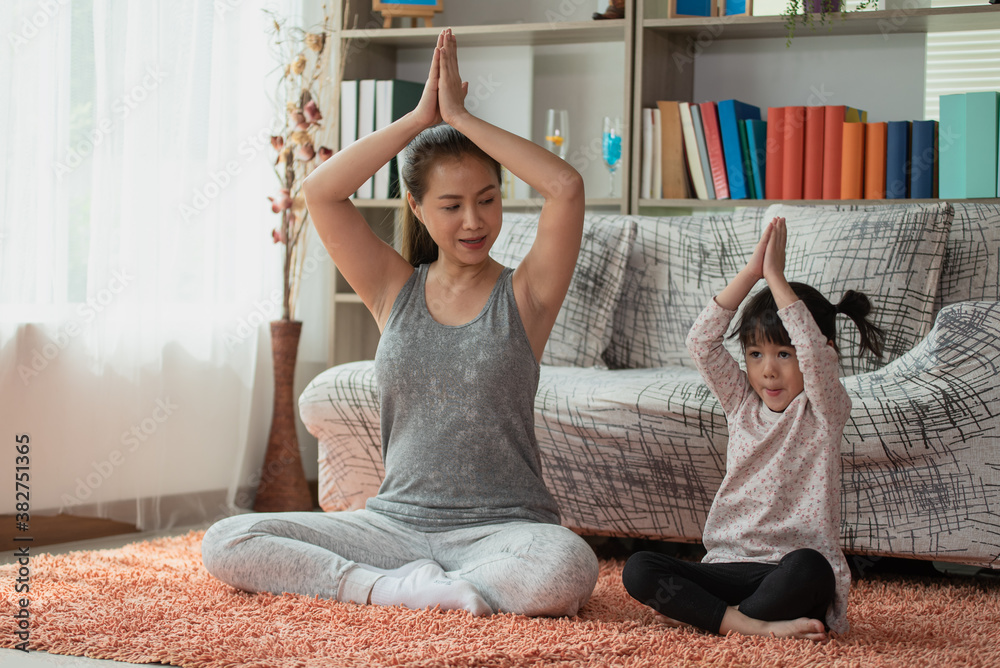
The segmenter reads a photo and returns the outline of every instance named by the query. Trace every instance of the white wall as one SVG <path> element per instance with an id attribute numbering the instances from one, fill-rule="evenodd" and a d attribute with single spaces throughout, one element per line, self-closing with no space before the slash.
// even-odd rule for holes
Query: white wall
<path id="1" fill-rule="evenodd" d="M 784 39 L 759 39 L 719 40 L 706 45 L 695 59 L 694 102 L 735 98 L 761 107 L 803 105 L 847 105 L 869 111 L 868 121 L 919 120 L 924 118 L 925 45 L 926 34 L 895 34 L 886 39 L 869 36 L 805 36 L 808 31 L 799 28 L 790 48 L 786 48 Z"/>

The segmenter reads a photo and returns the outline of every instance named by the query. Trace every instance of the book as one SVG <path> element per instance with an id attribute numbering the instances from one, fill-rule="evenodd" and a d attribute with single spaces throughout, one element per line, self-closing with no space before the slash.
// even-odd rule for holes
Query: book
<path id="1" fill-rule="evenodd" d="M 866 124 L 865 149 L 865 184 L 864 199 L 885 199 L 886 181 L 887 122 L 871 122 Z"/>
<path id="2" fill-rule="evenodd" d="M 805 108 L 805 136 L 803 162 L 803 198 L 809 200 L 823 199 L 823 183 L 825 124 L 825 106 L 810 106 Z"/>
<path id="3" fill-rule="evenodd" d="M 747 131 L 746 120 L 740 120 L 738 123 L 738 132 L 740 141 L 741 153 L 743 160 L 743 170 L 746 175 L 746 187 L 748 199 L 757 199 L 758 197 L 754 185 L 752 174 L 752 167 L 750 163 L 750 153 L 748 136 Z"/>
<path id="4" fill-rule="evenodd" d="M 343 148 L 353 143 L 357 138 L 358 100 L 358 80 L 345 80 L 341 82 L 340 103 L 340 147 Z"/>
<path id="5" fill-rule="evenodd" d="M 748 163 L 740 141 L 739 122 L 747 120 L 759 120 L 761 116 L 759 107 L 733 99 L 720 101 L 716 104 L 730 196 L 733 199 L 747 199 L 751 197 L 747 186 L 752 174 L 746 169 Z"/>
<path id="6" fill-rule="evenodd" d="M 937 148 L 938 126 L 937 121 L 913 121 L 911 128 L 910 151 L 910 158 L 907 171 L 909 178 L 909 197 L 916 199 L 938 197 L 937 183 L 938 179 Z"/>
<path id="7" fill-rule="evenodd" d="M 643 124 L 640 181 L 640 199 L 652 199 L 652 182 L 654 139 L 654 116 L 652 108 L 642 108 L 641 115 Z"/>
<path id="8" fill-rule="evenodd" d="M 859 109 L 842 105 L 826 105 L 824 110 L 823 195 L 823 199 L 841 199 L 841 166 L 842 144 L 842 131 L 844 122 L 865 122 L 867 118 L 867 112 Z"/>
<path id="9" fill-rule="evenodd" d="M 357 140 L 361 140 L 373 132 L 375 128 L 375 113 L 376 79 L 364 79 L 359 81 L 358 94 L 358 109 Z M 356 191 L 356 198 L 371 199 L 374 195 L 374 174 Z"/>
<path id="10" fill-rule="evenodd" d="M 726 167 L 716 106 L 715 102 L 709 101 L 700 103 L 702 123 L 707 149 L 716 199 L 729 199 L 730 195 Z"/>
<path id="11" fill-rule="evenodd" d="M 782 199 L 803 199 L 804 173 L 805 113 L 805 106 L 790 106 L 785 108 L 784 115 L 784 137 L 782 163 Z"/>
<path id="12" fill-rule="evenodd" d="M 1000 111 L 1000 92 L 974 92 L 966 94 L 966 177 L 966 198 L 997 197 L 998 135 L 998 111 Z"/>
<path id="13" fill-rule="evenodd" d="M 908 179 L 906 171 L 909 160 L 910 125 L 909 121 L 889 121 L 887 127 L 886 152 L 885 199 L 901 199 L 908 197 Z"/>
<path id="14" fill-rule="evenodd" d="M 691 185 L 697 198 L 703 200 L 709 199 L 708 191 L 705 182 L 705 175 L 702 169 L 697 140 L 695 135 L 691 105 L 686 102 L 679 102 L 679 108 L 684 140 L 684 147 L 686 158 L 687 170 L 690 176 Z"/>
<path id="15" fill-rule="evenodd" d="M 375 120 L 375 130 L 380 130 L 388 126 L 415 108 L 423 92 L 425 84 L 402 80 L 390 79 L 376 81 Z M 373 195 L 375 199 L 397 198 L 401 196 L 400 179 L 400 168 L 401 160 L 399 156 L 393 158 L 376 173 L 374 178 Z"/>
<path id="16" fill-rule="evenodd" d="M 651 185 L 651 196 L 654 200 L 662 198 L 662 127 L 661 112 L 659 107 L 653 107 L 653 147 Z"/>
<path id="17" fill-rule="evenodd" d="M 749 120 L 745 122 L 754 191 L 756 199 L 766 199 L 765 189 L 767 166 L 767 122 L 760 120 Z"/>
<path id="18" fill-rule="evenodd" d="M 669 199 L 680 199 L 690 197 L 685 159 L 685 149 L 684 134 L 681 118 L 680 103 L 675 101 L 659 101 L 661 142 L 661 197 Z"/>
<path id="19" fill-rule="evenodd" d="M 939 135 L 948 137 L 949 141 L 939 143 L 938 159 L 939 187 L 940 198 L 946 199 L 967 197 L 966 180 L 966 94 L 961 94 L 940 95 L 940 118 Z"/>
<path id="20" fill-rule="evenodd" d="M 783 196 L 782 185 L 783 181 L 784 107 L 772 107 L 768 109 L 767 118 L 765 189 L 766 199 L 780 200 Z"/>
<path id="21" fill-rule="evenodd" d="M 841 191 L 841 199 L 849 200 L 854 199 L 862 199 L 864 192 L 865 142 L 866 123 L 844 123 L 842 134 Z"/>
<path id="22" fill-rule="evenodd" d="M 692 102 L 690 109 L 698 147 L 699 156 L 701 163 L 709 199 L 716 199 L 716 196 L 709 158 L 707 144 L 705 138 L 701 115 L 701 106 Z"/>

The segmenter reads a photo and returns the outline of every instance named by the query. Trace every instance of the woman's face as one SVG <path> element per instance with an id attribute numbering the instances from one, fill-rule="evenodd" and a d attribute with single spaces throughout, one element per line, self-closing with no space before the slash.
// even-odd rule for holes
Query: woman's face
<path id="1" fill-rule="evenodd" d="M 495 170 L 478 158 L 466 155 L 460 158 L 440 160 L 430 168 L 425 196 L 420 204 L 410 201 L 415 214 L 426 226 L 431 237 L 437 244 L 440 252 L 459 264 L 477 264 L 485 260 L 501 228 L 502 212 L 500 189 Z"/>

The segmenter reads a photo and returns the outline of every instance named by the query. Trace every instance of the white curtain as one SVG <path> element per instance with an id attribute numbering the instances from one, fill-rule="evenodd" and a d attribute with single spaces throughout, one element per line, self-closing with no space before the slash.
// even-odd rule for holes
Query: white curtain
<path id="1" fill-rule="evenodd" d="M 265 80 L 275 72 L 267 42 L 267 21 L 260 0 L 24 0 L 3 3 L 0 58 L 0 431 L 0 474 L 10 482 L 15 472 L 14 436 L 30 436 L 30 506 L 33 511 L 96 515 L 133 523 L 144 529 L 210 520 L 225 514 L 255 486 L 263 436 L 252 414 L 261 381 L 257 361 L 268 362 L 266 322 L 280 317 L 280 257 L 269 236 L 276 219 L 265 196 L 277 188 L 269 139 L 274 113 Z M 0 500 L 0 514 L 16 511 L 14 493 Z M 291 12 L 292 2 L 267 4 Z"/>

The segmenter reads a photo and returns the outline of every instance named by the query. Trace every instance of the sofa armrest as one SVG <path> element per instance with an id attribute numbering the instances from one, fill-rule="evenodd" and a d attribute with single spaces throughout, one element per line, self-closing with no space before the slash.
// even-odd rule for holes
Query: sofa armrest
<path id="1" fill-rule="evenodd" d="M 844 436 L 843 519 L 846 548 L 862 552 L 900 555 L 985 564 L 1000 565 L 1000 525 L 995 512 L 1000 503 L 1000 302 L 960 302 L 941 309 L 931 332 L 910 351 L 882 369 L 843 379 L 854 405 Z"/>
<path id="2" fill-rule="evenodd" d="M 319 439 L 319 504 L 325 511 L 352 510 L 364 507 L 366 499 L 375 495 L 384 477 L 384 468 L 381 454 L 379 408 L 378 396 L 374 376 L 373 361 L 361 361 L 333 367 L 320 374 L 308 385 L 299 398 L 300 415 L 308 431 Z"/>

